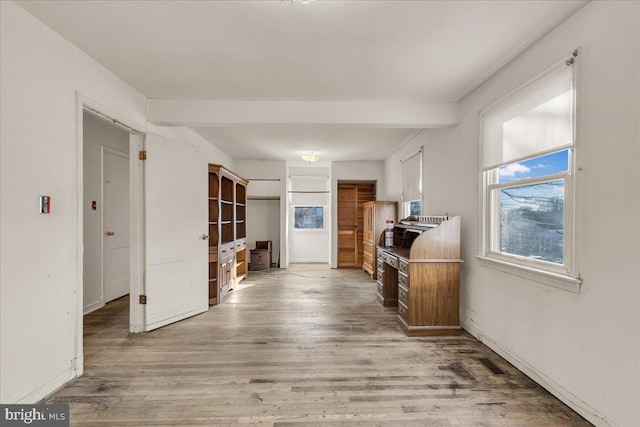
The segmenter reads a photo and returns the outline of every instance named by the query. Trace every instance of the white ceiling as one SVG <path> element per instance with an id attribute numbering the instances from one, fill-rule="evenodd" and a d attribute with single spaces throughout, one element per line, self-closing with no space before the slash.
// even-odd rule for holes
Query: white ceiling
<path id="1" fill-rule="evenodd" d="M 194 128 L 200 135 L 209 140 L 233 158 L 238 159 L 273 160 L 283 159 L 288 160 L 299 160 L 304 151 L 314 151 L 324 161 L 373 160 L 383 160 L 390 156 L 401 144 L 420 130 L 414 129 L 361 128 L 314 125 L 270 125 L 266 126 L 248 126 L 225 128 L 210 127 Z"/>
<path id="2" fill-rule="evenodd" d="M 584 5 L 586 1 L 359 1 L 319 0 L 308 6 L 293 6 L 281 0 L 234 1 L 39 1 L 17 1 L 24 8 L 148 97 L 158 99 L 202 100 L 456 102 L 531 44 Z M 337 158 L 358 159 L 354 145 L 368 139 L 375 146 L 386 134 L 392 146 L 404 141 L 409 130 L 356 129 L 340 130 L 292 126 L 288 129 L 263 127 L 197 130 L 206 137 L 229 138 L 220 147 L 236 158 L 250 158 L 251 153 L 261 153 L 259 158 L 275 158 L 315 136 L 318 144 L 338 150 Z M 238 150 L 238 145 L 253 149 Z"/>

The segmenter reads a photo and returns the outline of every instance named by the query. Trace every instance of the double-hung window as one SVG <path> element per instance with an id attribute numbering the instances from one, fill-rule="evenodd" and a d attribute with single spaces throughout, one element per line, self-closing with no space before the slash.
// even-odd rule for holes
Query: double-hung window
<path id="1" fill-rule="evenodd" d="M 480 259 L 487 265 L 559 287 L 577 291 L 579 284 L 575 248 L 575 142 L 576 94 L 573 59 L 559 65 L 488 107 L 481 112 L 482 174 L 482 235 L 480 241 Z"/>

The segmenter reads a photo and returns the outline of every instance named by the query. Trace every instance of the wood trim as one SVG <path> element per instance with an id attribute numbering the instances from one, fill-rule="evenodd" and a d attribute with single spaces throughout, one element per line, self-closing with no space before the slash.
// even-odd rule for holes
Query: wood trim
<path id="1" fill-rule="evenodd" d="M 215 169 L 217 169 L 231 177 L 239 181 L 245 185 L 248 185 L 249 181 L 246 179 L 241 177 L 241 176 L 222 165 L 209 163 L 209 171 L 215 171 Z"/>
<path id="2" fill-rule="evenodd" d="M 407 336 L 413 337 L 436 336 L 461 336 L 464 330 L 459 326 L 410 326 L 399 314 L 398 319 L 398 323 Z"/>
<path id="3" fill-rule="evenodd" d="M 249 196 L 248 195 L 247 200 L 261 201 L 262 200 L 270 200 L 279 201 L 281 200 L 279 196 Z"/>

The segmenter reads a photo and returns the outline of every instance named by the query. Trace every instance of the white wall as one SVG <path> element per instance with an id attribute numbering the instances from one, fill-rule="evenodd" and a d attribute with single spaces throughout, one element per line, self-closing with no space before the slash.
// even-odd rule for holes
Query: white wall
<path id="1" fill-rule="evenodd" d="M 592 2 L 502 70 L 461 102 L 462 122 L 456 128 L 424 131 L 402 149 L 409 152 L 420 145 L 425 144 L 425 182 L 424 203 L 427 213 L 451 212 L 462 216 L 462 258 L 461 321 L 465 328 L 597 425 L 640 426 L 640 354 L 639 347 L 640 327 L 639 262 L 640 256 L 639 131 L 640 104 L 639 31 L 640 2 Z M 580 59 L 582 64 L 577 151 L 580 186 L 577 215 L 581 277 L 584 281 L 579 295 L 481 266 L 475 258 L 478 245 L 478 114 L 479 110 L 563 59 L 578 47 L 582 48 Z M 387 194 L 399 201 L 399 160 L 405 153 L 397 153 L 385 162 L 388 181 Z"/>
<path id="2" fill-rule="evenodd" d="M 0 5 L 1 24 L 0 57 L 2 97 L 0 106 L 1 172 L 1 302 L 0 399 L 3 403 L 34 402 L 75 376 L 78 315 L 82 309 L 81 291 L 77 292 L 80 279 L 77 274 L 79 249 L 78 236 L 77 99 L 77 91 L 138 123 L 145 122 L 145 98 L 121 80 L 13 3 L 2 1 Z M 38 198 L 40 194 L 51 196 L 51 215 L 39 215 L 37 209 Z"/>
<path id="3" fill-rule="evenodd" d="M 331 214 L 336 220 L 332 222 L 331 233 L 331 268 L 337 268 L 338 248 L 338 238 L 337 209 L 338 205 L 337 200 L 337 192 L 338 182 L 376 181 L 376 200 L 382 201 L 391 199 L 386 199 L 386 190 L 387 186 L 385 182 L 385 168 L 386 162 L 380 161 L 341 161 L 341 162 L 331 162 L 331 203 L 332 207 Z"/>
<path id="4" fill-rule="evenodd" d="M 3 93 L 0 102 L 1 197 L 0 204 L 0 262 L 2 266 L 0 273 L 0 334 L 2 341 L 0 352 L 0 399 L 3 403 L 36 402 L 82 372 L 82 318 L 83 300 L 82 279 L 79 274 L 82 269 L 82 240 L 79 229 L 82 223 L 77 202 L 82 198 L 81 171 L 78 165 L 79 139 L 78 94 L 100 107 L 101 111 L 137 128 L 149 130 L 147 144 L 154 144 L 154 134 L 162 134 L 177 143 L 187 143 L 206 148 L 199 167 L 211 162 L 233 167 L 233 161 L 190 129 L 156 127 L 145 123 L 146 100 L 144 96 L 12 2 L 2 1 L 0 5 L 1 32 L 0 39 L 0 84 Z M 51 215 L 40 215 L 37 211 L 38 195 L 51 195 Z"/>
<path id="5" fill-rule="evenodd" d="M 419 133 L 385 161 L 386 193 L 389 200 L 398 201 L 401 216 L 402 170 L 401 161 L 407 158 L 418 151 L 420 147 L 424 147 L 422 186 L 423 190 L 422 211 L 423 215 L 460 215 L 461 210 L 468 209 L 469 202 L 454 192 L 448 190 L 452 185 L 456 185 L 462 182 L 477 185 L 477 159 L 478 151 L 477 147 L 467 147 L 463 151 L 458 144 L 452 149 L 451 144 L 457 143 L 456 138 L 460 139 L 458 126 L 453 128 L 426 129 Z M 470 218 L 462 217 L 463 222 Z M 448 141 L 443 145 L 442 141 Z"/>
<path id="6" fill-rule="evenodd" d="M 187 144 L 201 150 L 203 154 L 200 162 L 197 167 L 207 168 L 209 163 L 216 164 L 221 164 L 235 172 L 235 161 L 225 153 L 218 148 L 213 144 L 191 129 L 177 126 L 157 126 L 151 123 L 147 123 L 147 133 L 146 144 L 153 144 L 156 136 L 169 139 L 179 144 Z"/>
<path id="7" fill-rule="evenodd" d="M 102 166 L 101 147 L 109 147 L 125 153 L 129 153 L 129 134 L 105 121 L 85 113 L 83 119 L 83 193 L 84 197 L 83 210 L 84 215 L 83 228 L 84 253 L 83 262 L 83 312 L 87 313 L 104 305 L 101 268 L 102 256 L 102 226 L 101 222 L 102 208 L 102 201 L 101 170 Z M 96 201 L 96 210 L 92 210 L 92 201 Z"/>
<path id="8" fill-rule="evenodd" d="M 286 239 L 286 199 L 286 161 L 248 161 L 236 160 L 234 172 L 249 180 L 248 197 L 280 197 L 280 201 L 263 201 L 249 200 L 247 208 L 247 242 L 248 248 L 255 248 L 255 240 L 272 240 L 272 262 L 276 262 L 279 255 L 281 268 L 285 268 L 287 264 L 285 257 Z"/>

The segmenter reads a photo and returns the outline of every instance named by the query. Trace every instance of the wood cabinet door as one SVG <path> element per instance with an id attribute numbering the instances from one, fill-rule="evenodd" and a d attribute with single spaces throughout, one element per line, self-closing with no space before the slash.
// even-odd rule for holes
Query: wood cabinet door
<path id="1" fill-rule="evenodd" d="M 365 203 L 363 206 L 363 243 L 368 244 L 373 244 L 374 219 L 374 213 L 375 211 L 373 203 Z"/>
<path id="2" fill-rule="evenodd" d="M 356 184 L 338 184 L 338 268 L 351 267 L 355 267 L 357 260 L 357 229 L 357 189 Z"/>
<path id="3" fill-rule="evenodd" d="M 364 214 L 363 203 L 375 200 L 375 187 L 374 183 L 338 183 L 338 268 L 362 267 L 363 258 Z"/>

